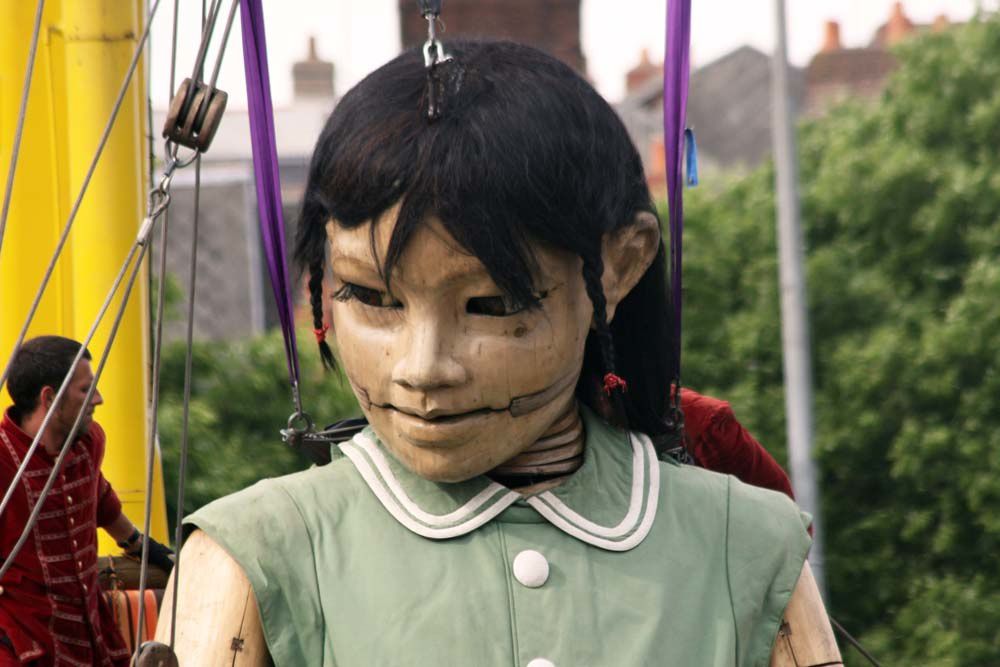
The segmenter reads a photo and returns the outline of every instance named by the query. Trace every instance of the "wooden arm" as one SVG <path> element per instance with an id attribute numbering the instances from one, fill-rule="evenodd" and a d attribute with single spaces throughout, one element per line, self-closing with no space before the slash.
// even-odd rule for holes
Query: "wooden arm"
<path id="1" fill-rule="evenodd" d="M 232 665 L 236 667 L 264 667 L 272 664 L 265 642 L 258 608 L 250 583 L 236 561 L 203 531 L 195 531 L 185 543 L 181 555 L 181 576 L 179 582 L 176 627 L 174 648 L 180 665 Z M 179 570 L 175 569 L 166 587 L 155 637 L 158 642 L 168 643 L 170 639 L 170 619 L 173 600 L 173 580 Z"/>
<path id="2" fill-rule="evenodd" d="M 785 611 L 783 621 L 776 639 L 770 662 L 771 667 L 797 667 L 842 666 L 842 660 L 832 628 L 808 562 L 804 562 L 802 573 Z"/>

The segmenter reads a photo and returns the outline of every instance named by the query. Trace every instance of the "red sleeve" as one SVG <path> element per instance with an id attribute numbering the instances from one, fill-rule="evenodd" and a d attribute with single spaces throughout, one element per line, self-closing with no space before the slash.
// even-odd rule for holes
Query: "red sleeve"
<path id="1" fill-rule="evenodd" d="M 122 514 L 122 503 L 114 490 L 101 472 L 99 475 L 97 495 L 98 499 L 97 510 L 97 523 L 98 527 L 105 528 L 114 522 Z"/>
<path id="2" fill-rule="evenodd" d="M 96 520 L 98 527 L 105 528 L 115 521 L 122 514 L 122 503 L 113 488 L 100 470 L 104 458 L 106 443 L 105 433 L 97 422 L 92 422 L 87 435 L 90 441 L 91 453 L 98 469 L 98 478 L 96 492 L 96 499 L 97 505 Z"/>
<path id="3" fill-rule="evenodd" d="M 712 471 L 733 475 L 745 483 L 781 492 L 794 498 L 789 478 L 785 472 L 764 448 L 739 422 L 729 404 L 684 388 L 682 394 L 682 405 L 685 421 L 685 430 L 692 455 L 701 466 Z"/>

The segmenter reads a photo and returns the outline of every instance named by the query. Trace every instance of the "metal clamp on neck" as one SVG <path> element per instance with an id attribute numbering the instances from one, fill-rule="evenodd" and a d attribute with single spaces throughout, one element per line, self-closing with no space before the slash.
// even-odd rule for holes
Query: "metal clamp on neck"
<path id="1" fill-rule="evenodd" d="M 289 445 L 293 447 L 299 447 L 304 437 L 315 432 L 315 428 L 314 423 L 307 413 L 297 411 L 289 417 L 287 424 L 287 428 L 281 430 L 282 439 Z"/>

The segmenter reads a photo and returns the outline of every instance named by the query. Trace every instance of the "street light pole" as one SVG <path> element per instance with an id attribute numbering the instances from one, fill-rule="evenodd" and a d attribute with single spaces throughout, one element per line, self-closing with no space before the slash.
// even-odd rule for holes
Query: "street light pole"
<path id="1" fill-rule="evenodd" d="M 812 450 L 813 430 L 812 376 L 804 262 L 804 246 L 801 232 L 793 104 L 789 90 L 784 0 L 775 0 L 776 22 L 776 41 L 772 65 L 772 130 L 774 157 L 776 169 L 777 224 L 783 356 L 789 461 L 792 482 L 799 505 L 813 515 L 814 540 L 809 559 L 820 590 L 825 593 L 825 578 L 819 496 Z"/>

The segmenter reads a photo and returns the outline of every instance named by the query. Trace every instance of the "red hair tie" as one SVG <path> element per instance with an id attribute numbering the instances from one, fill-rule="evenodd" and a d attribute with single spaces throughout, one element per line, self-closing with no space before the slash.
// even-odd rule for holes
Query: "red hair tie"
<path id="1" fill-rule="evenodd" d="M 619 389 L 623 392 L 627 392 L 627 384 L 625 380 L 616 374 L 608 372 L 603 379 L 603 387 L 606 394 L 610 396 L 614 390 Z"/>
<path id="2" fill-rule="evenodd" d="M 323 343 L 325 340 L 327 331 L 329 330 L 329 325 L 325 324 L 320 328 L 314 328 L 313 331 L 314 334 L 318 343 Z"/>

